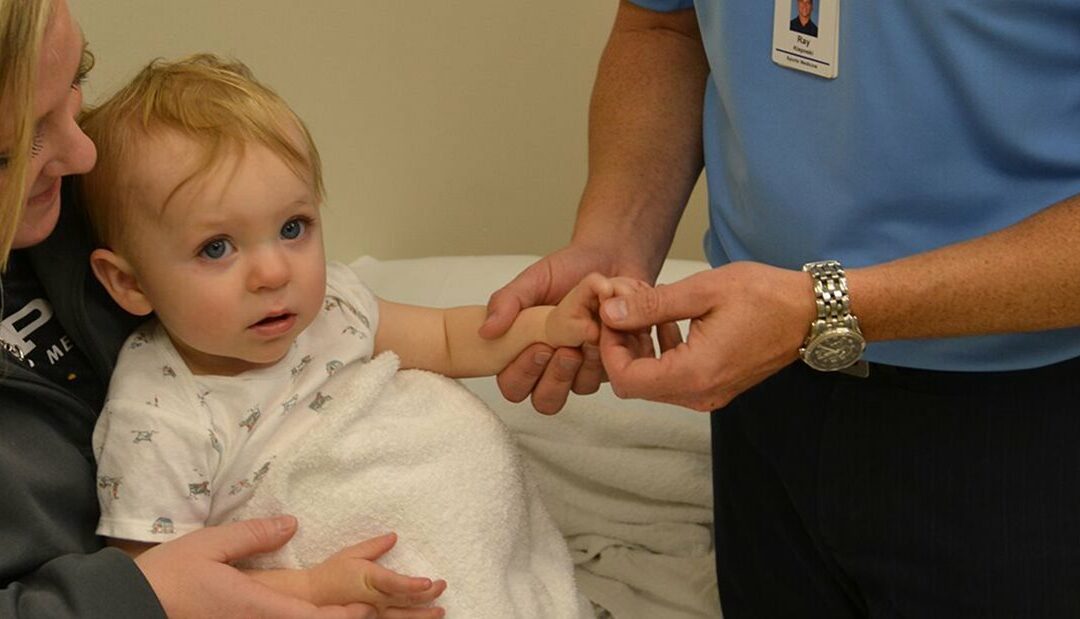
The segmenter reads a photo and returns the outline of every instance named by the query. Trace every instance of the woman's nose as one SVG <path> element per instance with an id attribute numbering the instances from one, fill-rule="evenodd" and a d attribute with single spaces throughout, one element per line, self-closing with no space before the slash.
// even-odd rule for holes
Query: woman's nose
<path id="1" fill-rule="evenodd" d="M 55 178 L 70 175 L 86 173 L 92 169 L 96 161 L 97 152 L 93 143 L 72 118 L 64 121 L 57 131 L 47 135 L 44 155 L 49 157 L 42 169 L 42 174 Z"/>

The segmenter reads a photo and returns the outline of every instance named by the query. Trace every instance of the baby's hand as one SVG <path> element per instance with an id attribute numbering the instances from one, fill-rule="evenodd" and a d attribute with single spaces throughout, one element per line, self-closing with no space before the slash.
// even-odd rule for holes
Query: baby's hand
<path id="1" fill-rule="evenodd" d="M 425 606 L 440 596 L 446 587 L 446 581 L 402 575 L 385 568 L 374 561 L 390 550 L 396 542 L 396 534 L 389 533 L 343 549 L 309 570 L 312 602 L 318 605 L 364 602 L 376 608 L 380 617 L 391 617 L 395 619 L 441 619 L 445 614 L 442 608 Z"/>
<path id="2" fill-rule="evenodd" d="M 546 332 L 548 343 L 554 346 L 578 347 L 586 343 L 596 344 L 600 336 L 599 306 L 605 300 L 614 296 L 628 295 L 650 286 L 644 282 L 626 277 L 606 277 L 597 273 L 592 273 L 581 280 L 562 300 L 548 316 L 546 324 Z"/>

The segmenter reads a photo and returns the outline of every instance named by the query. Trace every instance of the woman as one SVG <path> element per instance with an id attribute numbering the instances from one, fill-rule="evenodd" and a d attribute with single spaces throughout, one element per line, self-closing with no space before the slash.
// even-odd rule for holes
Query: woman
<path id="1" fill-rule="evenodd" d="M 206 529 L 159 546 L 133 561 L 117 549 L 106 548 L 94 533 L 98 512 L 90 437 L 117 350 L 132 325 L 96 284 L 88 269 L 89 241 L 62 177 L 87 172 L 95 162 L 95 147 L 74 122 L 82 103 L 80 83 L 93 61 L 65 0 L 0 0 L 0 264 L 4 264 L 0 366 L 0 475 L 6 487 L 0 533 L 0 617 L 374 617 L 374 610 L 364 605 L 319 608 L 272 592 L 230 565 L 229 561 L 278 548 L 295 533 L 296 521 L 289 517 L 249 521 Z"/>

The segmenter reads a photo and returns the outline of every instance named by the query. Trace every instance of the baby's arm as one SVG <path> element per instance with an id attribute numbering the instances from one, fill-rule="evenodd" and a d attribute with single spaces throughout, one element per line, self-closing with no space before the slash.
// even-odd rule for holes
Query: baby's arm
<path id="1" fill-rule="evenodd" d="M 377 608 L 380 613 L 392 608 L 396 619 L 441 619 L 444 615 L 443 608 L 425 606 L 440 596 L 446 587 L 446 581 L 400 575 L 379 565 L 374 561 L 391 549 L 396 541 L 396 536 L 391 533 L 359 543 L 342 550 L 309 569 L 244 570 L 246 574 L 277 591 L 312 603 L 317 606 L 365 603 Z M 110 538 L 107 543 L 121 549 L 134 558 L 157 544 Z"/>
<path id="2" fill-rule="evenodd" d="M 501 338 L 490 340 L 480 338 L 477 331 L 486 318 L 486 307 L 479 305 L 440 309 L 399 304 L 379 299 L 380 320 L 375 338 L 375 352 L 391 350 L 399 356 L 402 368 L 416 368 L 429 370 L 453 377 L 487 376 L 497 373 L 532 343 L 543 342 L 555 347 L 576 347 L 599 339 L 599 323 L 596 314 L 601 301 L 623 290 L 635 289 L 639 284 L 625 278 L 607 278 L 595 273 L 583 279 L 557 306 L 535 306 L 522 310 L 509 330 Z"/>

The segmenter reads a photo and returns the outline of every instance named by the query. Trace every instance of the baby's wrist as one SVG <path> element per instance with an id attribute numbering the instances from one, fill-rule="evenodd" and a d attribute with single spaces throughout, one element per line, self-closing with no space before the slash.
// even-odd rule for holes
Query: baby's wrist
<path id="1" fill-rule="evenodd" d="M 536 306 L 530 309 L 533 313 L 534 327 L 529 330 L 530 335 L 533 342 L 540 342 L 555 347 L 559 346 L 559 336 L 560 332 L 558 315 L 555 306 Z"/>

